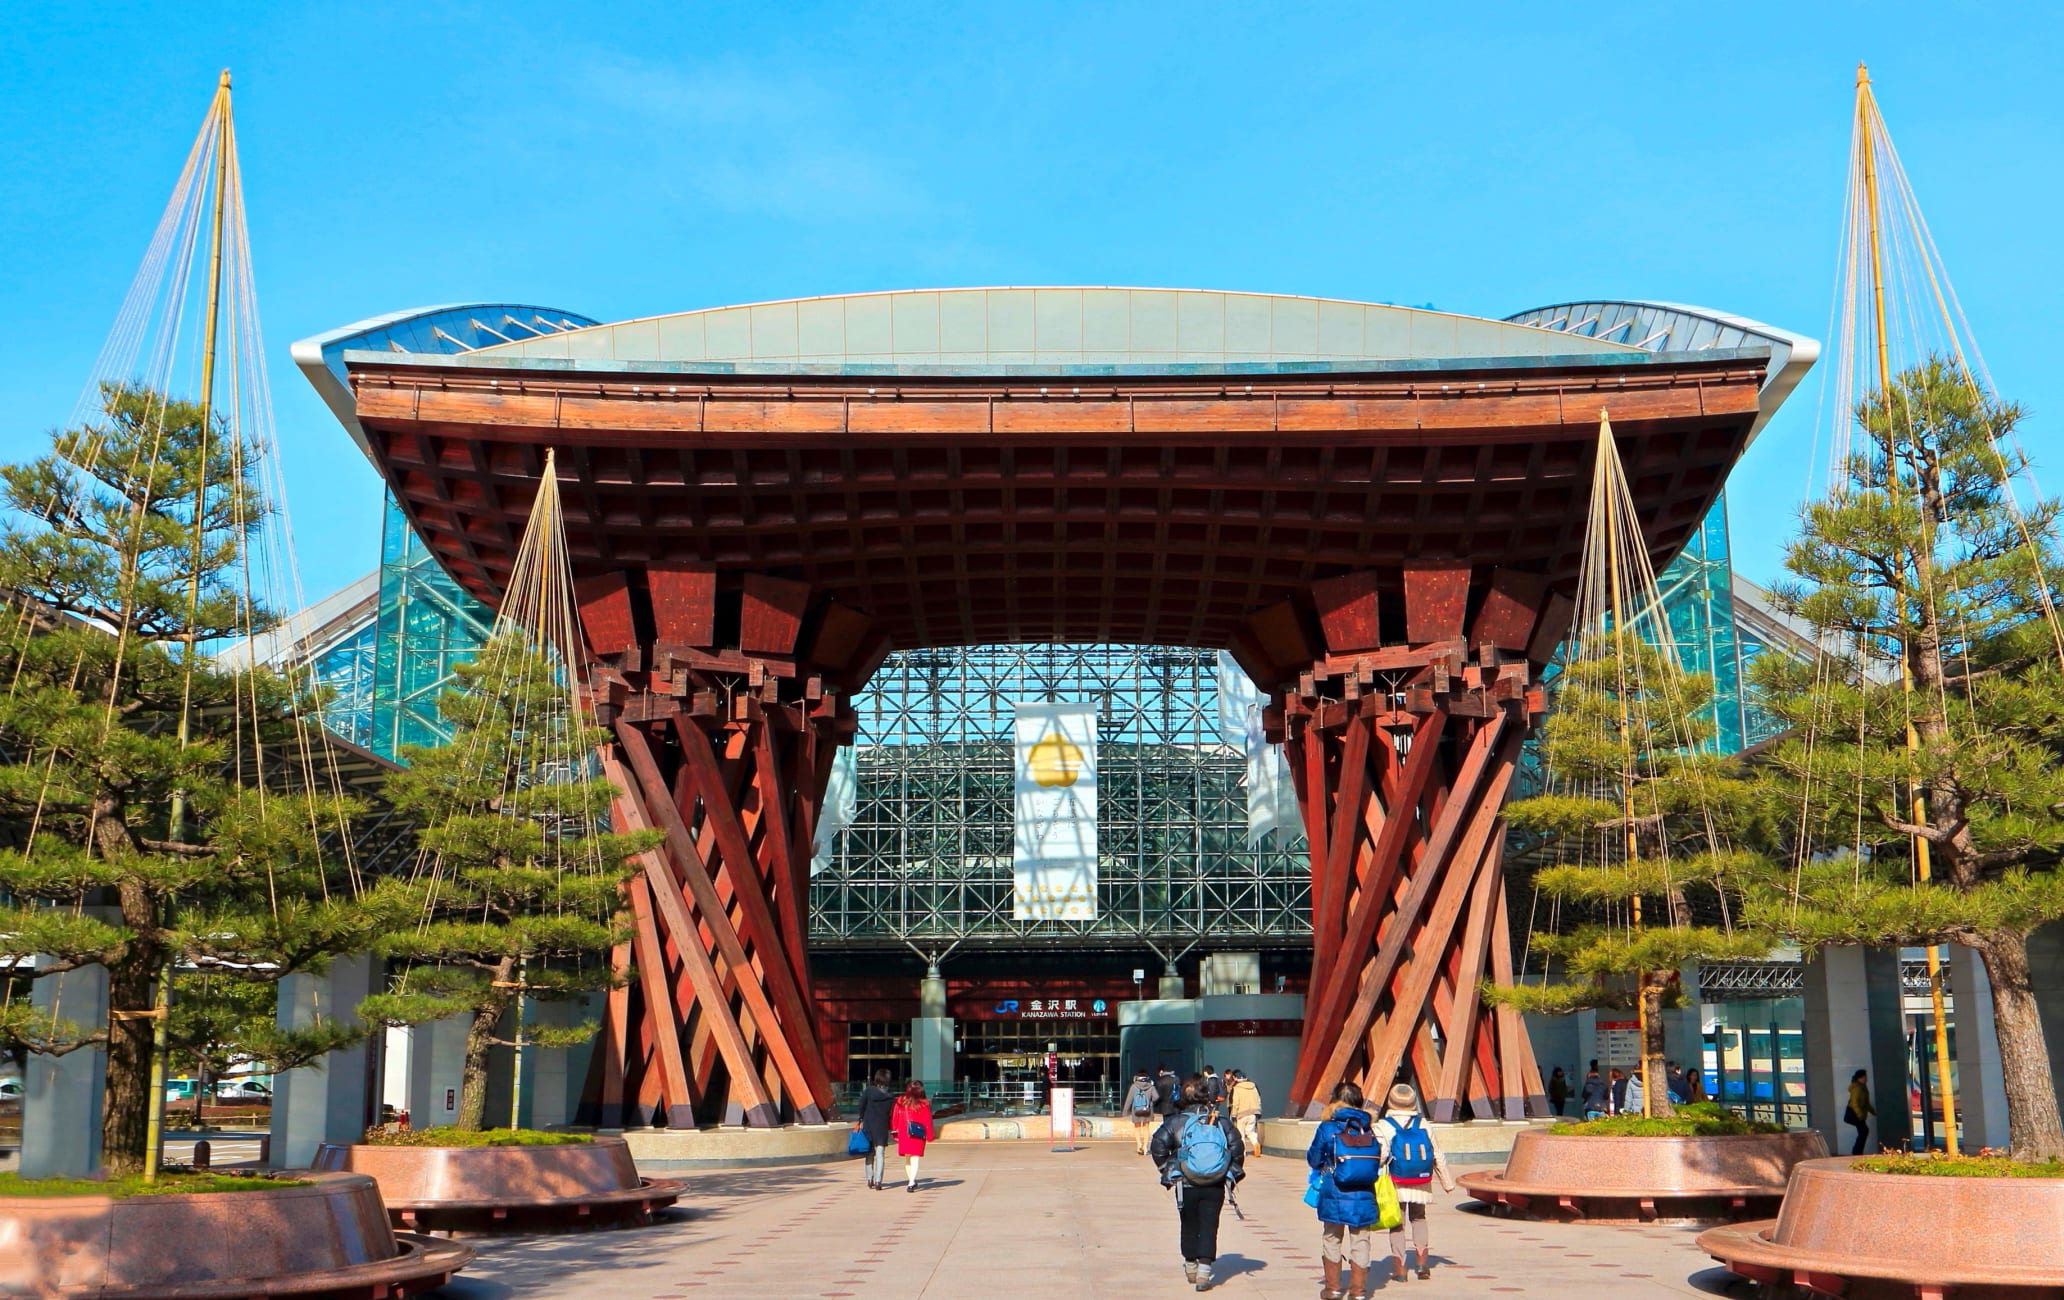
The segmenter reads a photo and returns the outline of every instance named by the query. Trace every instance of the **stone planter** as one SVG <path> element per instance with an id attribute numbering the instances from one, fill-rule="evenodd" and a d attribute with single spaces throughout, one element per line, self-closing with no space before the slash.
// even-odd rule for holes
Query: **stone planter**
<path id="1" fill-rule="evenodd" d="M 392 1231 L 376 1185 L 366 1176 L 322 1173 L 307 1185 L 269 1190 L 161 1195 L 118 1199 L 87 1197 L 0 1197 L 0 1294 L 89 1300 L 218 1300 L 256 1295 L 346 1300 L 411 1295 L 437 1287 L 474 1258 L 471 1247 Z"/>
<path id="2" fill-rule="evenodd" d="M 650 1223 L 653 1212 L 674 1203 L 684 1189 L 683 1183 L 642 1179 L 622 1137 L 597 1137 L 591 1143 L 522 1147 L 422 1147 L 324 1144 L 312 1161 L 317 1170 L 363 1173 L 376 1180 L 390 1216 L 397 1225 L 429 1231 L 550 1231 Z"/>
<path id="3" fill-rule="evenodd" d="M 1502 1172 L 1467 1174 L 1459 1180 L 1467 1192 L 1501 1212 L 1539 1219 L 1593 1222 L 1723 1222 L 1768 1216 L 1780 1202 L 1791 1169 L 1801 1161 L 1827 1156 L 1824 1141 L 1817 1132 L 1709 1137 L 1560 1136 L 1537 1131 L 1518 1134 Z"/>
<path id="4" fill-rule="evenodd" d="M 1866 1173 L 1850 1169 L 1848 1159 L 1819 1159 L 1795 1167 L 1777 1219 L 1708 1230 L 1698 1236 L 1698 1245 L 1736 1275 L 1767 1285 L 1793 1284 L 1818 1294 L 1847 1296 L 1852 1300 L 1938 1300 L 1949 1295 L 1991 1298 L 2055 1296 L 2064 1288 L 2064 1180 L 1916 1176 Z"/>

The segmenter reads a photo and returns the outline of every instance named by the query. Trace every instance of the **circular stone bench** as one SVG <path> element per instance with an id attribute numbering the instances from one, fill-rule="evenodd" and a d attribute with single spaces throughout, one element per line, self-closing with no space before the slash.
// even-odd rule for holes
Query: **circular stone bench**
<path id="1" fill-rule="evenodd" d="M 392 1230 L 375 1182 L 355 1174 L 311 1174 L 307 1185 L 268 1190 L 169 1194 L 115 1199 L 95 1197 L 0 1197 L 0 1294 L 62 1297 L 66 1300 L 220 1300 L 258 1295 L 323 1300 L 412 1295 L 440 1286 L 475 1257 L 471 1247 Z"/>
<path id="2" fill-rule="evenodd" d="M 598 1136 L 590 1142 L 548 1146 L 427 1147 L 323 1144 L 312 1161 L 316 1170 L 364 1173 L 377 1181 L 389 1215 L 400 1226 L 431 1231 L 550 1231 L 650 1223 L 653 1212 L 674 1203 L 686 1188 L 681 1182 L 641 1178 L 623 1138 Z"/>
<path id="3" fill-rule="evenodd" d="M 1931 1300 L 1974 1292 L 1986 1297 L 2055 1296 L 2064 1285 L 2064 1179 L 1987 1178 L 1874 1174 L 1852 1170 L 1848 1159 L 1817 1159 L 1797 1165 L 1776 1219 L 1706 1230 L 1696 1244 L 1737 1276 L 1768 1285 L 1794 1284 L 1814 1293 L 1868 1300 L 1891 1297 Z"/>
<path id="4" fill-rule="evenodd" d="M 1818 1132 L 1706 1137 L 1574 1136 L 1535 1131 L 1518 1134 L 1502 1173 L 1468 1173 L 1459 1180 L 1464 1189 L 1499 1212 L 1537 1219 L 1598 1223 L 1671 1222 L 1720 1222 L 1768 1216 L 1778 1206 L 1793 1166 L 1828 1154 Z"/>

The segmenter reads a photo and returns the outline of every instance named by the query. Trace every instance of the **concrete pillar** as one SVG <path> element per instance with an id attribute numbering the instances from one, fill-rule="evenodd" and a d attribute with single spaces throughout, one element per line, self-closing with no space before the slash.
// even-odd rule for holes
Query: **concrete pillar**
<path id="1" fill-rule="evenodd" d="M 542 1048 L 527 1046 L 522 1055 L 522 1084 L 519 1126 L 538 1129 L 556 1129 L 571 1124 L 592 1047 L 592 1043 L 572 1048 Z M 596 1020 L 599 1012 L 585 999 L 578 1001 L 541 1001 L 531 1004 L 526 1013 L 526 1025 L 537 1027 L 565 1028 Z"/>
<path id="2" fill-rule="evenodd" d="M 409 1060 L 409 1106 L 412 1128 L 426 1128 L 450 1124 L 456 1120 L 459 1091 L 463 1080 L 465 1042 L 470 1018 L 464 1014 L 412 1027 Z"/>
<path id="3" fill-rule="evenodd" d="M 2064 922 L 2052 922 L 2033 931 L 2029 936 L 2028 953 L 2032 986 L 2052 1067 L 2052 1077 L 2059 1082 L 2058 1092 L 2060 1105 L 2064 1105 L 2064 1068 L 2064 1031 Z"/>
<path id="4" fill-rule="evenodd" d="M 911 1022 L 910 1031 L 912 1076 L 932 1087 L 951 1085 L 956 1077 L 955 1043 L 956 1023 L 947 1013 L 947 993 L 946 984 L 937 965 L 931 964 L 920 986 L 920 1016 Z"/>
<path id="5" fill-rule="evenodd" d="M 1544 1085 L 1556 1067 L 1561 1067 L 1570 1082 L 1572 1097 L 1579 1091 L 1590 1042 L 1590 1021 L 1585 1021 L 1584 1032 L 1579 1033 L 1579 1014 L 1546 1015 L 1526 1014 L 1522 1018 Z M 1595 1019 L 1594 1012 L 1579 1013 Z M 1481 1118 L 1493 1118 L 1486 1112 Z"/>
<path id="6" fill-rule="evenodd" d="M 354 1143 L 379 1117 L 379 1068 L 383 1036 L 377 1033 L 357 1045 L 337 1051 L 310 1067 L 288 1071 L 276 1077 L 270 1119 L 272 1163 L 279 1168 L 308 1167 L 320 1143 Z M 384 960 L 364 955 L 333 958 L 322 974 L 296 973 L 279 981 L 276 1024 L 283 1030 L 306 1029 L 320 1023 L 354 1020 L 361 1000 L 385 986 Z"/>
<path id="7" fill-rule="evenodd" d="M 2006 1148 L 2009 1144 L 2007 1105 L 1988 976 L 1981 956 L 1973 949 L 1951 944 L 1948 949 L 1950 987 L 1953 999 L 1951 1018 L 1955 1033 L 1954 1050 L 1957 1092 L 1956 1099 L 1963 1146 L 1967 1151 L 1983 1147 Z M 1937 1076 L 1930 1074 L 1931 1104 L 1939 1110 L 1940 1101 L 1933 1094 Z"/>
<path id="8" fill-rule="evenodd" d="M 25 1068 L 21 1147 L 18 1170 L 23 1177 L 84 1177 L 97 1172 L 101 1164 L 103 1107 L 106 1081 L 106 1053 L 96 1045 L 56 1056 L 30 1053 Z M 107 1025 L 108 982 L 105 969 L 95 965 L 36 980 L 32 987 L 32 1008 L 69 1024 L 82 1033 L 94 1033 Z"/>
<path id="9" fill-rule="evenodd" d="M 1876 1116 L 1872 1117 L 1872 1139 L 1887 1149 L 1905 1149 L 1910 1141 L 1905 1041 L 1898 951 L 1846 947 L 1824 947 L 1804 968 L 1804 1041 L 1809 1126 L 1822 1133 L 1832 1152 L 1848 1152 L 1854 1132 L 1842 1123 L 1850 1078 L 1857 1069 L 1869 1069 Z"/>

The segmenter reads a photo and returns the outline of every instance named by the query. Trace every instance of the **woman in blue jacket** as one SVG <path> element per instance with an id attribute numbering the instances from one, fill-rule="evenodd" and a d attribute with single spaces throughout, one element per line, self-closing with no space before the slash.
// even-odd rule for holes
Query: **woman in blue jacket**
<path id="1" fill-rule="evenodd" d="M 1371 1230 L 1380 1220 L 1373 1187 L 1341 1188 L 1334 1176 L 1343 1151 L 1342 1136 L 1370 1136 L 1373 1122 L 1364 1106 L 1364 1096 L 1356 1084 L 1345 1082 L 1338 1084 L 1306 1155 L 1318 1181 L 1317 1216 L 1322 1226 L 1322 1300 L 1342 1300 L 1343 1296 L 1363 1297 L 1371 1258 Z M 1350 1268 L 1345 1292 L 1339 1286 L 1339 1269 L 1344 1256 Z M 1373 1154 L 1373 1140 L 1360 1150 Z"/>

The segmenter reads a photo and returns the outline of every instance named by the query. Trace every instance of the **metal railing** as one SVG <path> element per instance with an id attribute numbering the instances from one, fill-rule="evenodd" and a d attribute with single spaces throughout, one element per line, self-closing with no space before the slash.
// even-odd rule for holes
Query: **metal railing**
<path id="1" fill-rule="evenodd" d="M 957 1107 L 952 1114 L 1004 1117 L 1042 1113 L 1046 1107 L 1045 1085 L 1029 1082 L 987 1082 L 927 1083 L 927 1097 L 936 1114 Z M 1115 1112 L 1128 1085 L 1082 1082 L 1061 1084 L 1075 1089 L 1074 1107 L 1078 1114 Z M 857 1083 L 834 1084 L 834 1095 L 841 1114 L 849 1118 L 857 1113 L 857 1100 L 866 1085 Z"/>

